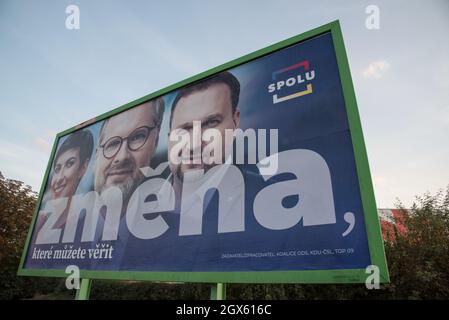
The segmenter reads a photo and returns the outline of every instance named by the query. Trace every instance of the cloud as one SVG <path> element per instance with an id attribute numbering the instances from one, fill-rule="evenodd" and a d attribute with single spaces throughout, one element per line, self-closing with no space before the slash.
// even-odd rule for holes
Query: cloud
<path id="1" fill-rule="evenodd" d="M 46 154 L 49 154 L 51 150 L 51 144 L 46 140 L 40 137 L 39 137 L 34 140 L 35 146 L 36 144 L 38 148 Z"/>
<path id="2" fill-rule="evenodd" d="M 44 129 L 44 132 L 47 138 L 49 138 L 54 139 L 57 134 L 57 132 L 55 130 L 47 128 L 48 129 Z"/>
<path id="3" fill-rule="evenodd" d="M 53 142 L 57 134 L 57 133 L 54 129 L 48 128 L 43 128 L 38 130 L 40 131 L 35 135 L 39 136 L 33 140 L 34 144 L 34 146 L 37 146 L 37 149 L 42 152 L 47 156 L 49 156 L 52 148 Z"/>
<path id="4" fill-rule="evenodd" d="M 374 174 L 373 175 L 373 180 L 374 184 L 381 186 L 382 186 L 386 185 L 387 181 L 386 177 Z"/>
<path id="5" fill-rule="evenodd" d="M 362 75 L 366 78 L 371 79 L 378 79 L 382 78 L 386 71 L 390 68 L 390 64 L 385 60 L 378 60 L 380 61 L 375 61 L 371 62 L 367 68 L 362 71 Z"/>

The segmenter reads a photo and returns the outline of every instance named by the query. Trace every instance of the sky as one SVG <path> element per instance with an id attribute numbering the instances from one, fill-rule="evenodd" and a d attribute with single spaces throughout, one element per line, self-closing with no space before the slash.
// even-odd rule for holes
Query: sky
<path id="1" fill-rule="evenodd" d="M 0 170 L 5 177 L 22 181 L 39 191 L 56 134 L 89 119 L 196 74 L 337 19 L 340 20 L 360 114 L 378 208 L 393 208 L 399 198 L 405 206 L 410 206 L 416 195 L 436 191 L 449 185 L 449 5 L 449 1 L 402 1 L 398 0 L 380 1 L 297 1 L 230 0 L 224 1 L 101 1 L 40 1 L 0 0 Z M 80 29 L 66 29 L 66 7 L 73 4 L 80 9 Z M 365 23 L 370 14 L 365 11 L 370 4 L 379 7 L 379 29 L 368 29 Z"/>

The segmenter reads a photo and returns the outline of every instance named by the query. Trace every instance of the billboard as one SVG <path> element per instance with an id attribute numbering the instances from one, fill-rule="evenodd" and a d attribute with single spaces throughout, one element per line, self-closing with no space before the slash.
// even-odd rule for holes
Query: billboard
<path id="1" fill-rule="evenodd" d="M 265 282 L 305 283 L 320 282 L 364 282 L 367 276 L 365 269 L 371 265 L 379 266 L 381 281 L 388 281 L 388 273 L 361 127 L 339 24 L 334 22 L 220 66 L 130 103 L 57 135 L 40 193 L 38 202 L 19 269 L 19 275 L 64 276 L 67 265 L 79 266 L 83 278 L 102 278 L 171 281 L 260 283 Z"/>

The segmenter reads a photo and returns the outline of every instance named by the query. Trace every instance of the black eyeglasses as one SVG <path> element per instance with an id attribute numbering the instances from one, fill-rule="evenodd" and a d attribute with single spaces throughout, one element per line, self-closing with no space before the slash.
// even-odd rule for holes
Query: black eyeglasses
<path id="1" fill-rule="evenodd" d="M 124 140 L 127 140 L 127 145 L 128 149 L 132 151 L 136 151 L 143 147 L 152 131 L 155 127 L 142 126 L 134 130 L 129 136 L 125 137 L 116 136 L 112 137 L 106 141 L 103 145 L 100 145 L 101 148 L 103 148 L 103 154 L 105 158 L 109 159 L 113 157 L 118 153 L 122 146 Z"/>

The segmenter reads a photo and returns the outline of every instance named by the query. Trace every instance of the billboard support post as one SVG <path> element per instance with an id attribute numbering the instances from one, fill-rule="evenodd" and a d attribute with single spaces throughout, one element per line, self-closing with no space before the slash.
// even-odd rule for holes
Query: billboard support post
<path id="1" fill-rule="evenodd" d="M 77 291 L 76 293 L 75 300 L 89 300 L 90 293 L 92 281 L 91 279 L 81 279 L 81 282 L 80 287 Z"/>
<path id="2" fill-rule="evenodd" d="M 210 299 L 213 300 L 225 300 L 226 298 L 226 284 L 224 283 L 214 283 L 213 285 L 212 283 Z"/>

